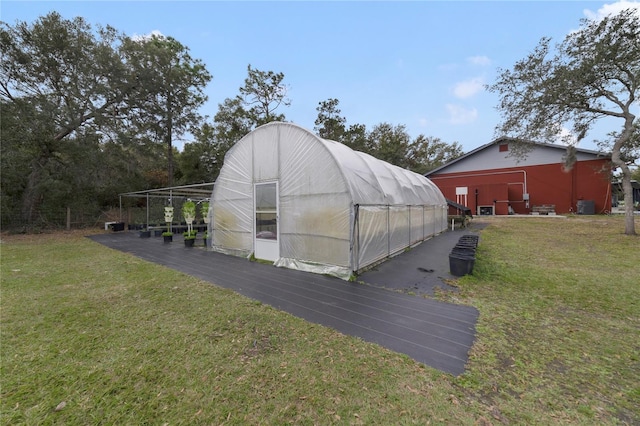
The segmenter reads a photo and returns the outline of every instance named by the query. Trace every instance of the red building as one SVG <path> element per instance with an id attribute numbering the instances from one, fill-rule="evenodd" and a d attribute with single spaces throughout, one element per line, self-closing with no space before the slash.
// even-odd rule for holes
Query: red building
<path id="1" fill-rule="evenodd" d="M 567 151 L 565 146 L 533 143 L 534 147 L 524 160 L 509 155 L 513 139 L 500 138 L 476 149 L 453 161 L 426 174 L 440 189 L 447 199 L 469 207 L 474 214 L 485 215 L 530 214 L 536 212 L 543 214 L 550 212 L 559 213 L 597 214 L 611 210 L 611 165 L 610 156 L 594 151 L 576 148 L 576 163 L 569 171 L 564 167 L 564 158 Z M 451 209 L 450 214 L 457 214 Z"/>

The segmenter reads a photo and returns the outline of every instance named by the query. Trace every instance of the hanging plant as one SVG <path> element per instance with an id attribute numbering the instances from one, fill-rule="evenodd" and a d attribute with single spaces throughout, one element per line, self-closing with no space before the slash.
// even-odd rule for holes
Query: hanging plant
<path id="1" fill-rule="evenodd" d="M 201 204 L 201 212 L 202 218 L 204 223 L 207 224 L 209 223 L 209 213 L 210 205 L 209 201 L 203 201 Z"/>
<path id="2" fill-rule="evenodd" d="M 174 207 L 170 206 L 166 206 L 165 208 L 164 206 L 164 219 L 167 225 L 167 231 L 163 233 L 163 237 L 166 237 L 170 235 L 173 235 L 172 230 L 172 225 L 174 214 Z"/>
<path id="3" fill-rule="evenodd" d="M 195 234 L 193 232 L 193 223 L 195 219 L 196 215 L 196 203 L 190 200 L 188 200 L 182 205 L 182 210 L 183 216 L 187 225 L 187 232 L 188 236 L 193 235 L 193 238 L 195 238 Z"/>

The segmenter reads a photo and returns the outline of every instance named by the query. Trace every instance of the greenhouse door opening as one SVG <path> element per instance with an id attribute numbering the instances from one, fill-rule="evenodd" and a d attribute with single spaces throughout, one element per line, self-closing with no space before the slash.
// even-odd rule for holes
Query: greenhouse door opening
<path id="1" fill-rule="evenodd" d="M 277 182 L 271 182 L 269 183 L 259 183 L 255 184 L 255 222 L 254 245 L 254 256 L 258 259 L 273 261 L 279 259 L 279 229 L 278 222 L 279 218 L 278 213 L 278 191 Z"/>

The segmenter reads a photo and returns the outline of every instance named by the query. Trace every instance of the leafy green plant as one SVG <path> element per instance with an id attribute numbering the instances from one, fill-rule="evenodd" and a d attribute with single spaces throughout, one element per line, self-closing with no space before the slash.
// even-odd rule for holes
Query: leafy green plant
<path id="1" fill-rule="evenodd" d="M 187 231 L 184 233 L 185 239 L 195 238 L 195 234 L 191 234 L 194 232 L 193 227 L 193 222 L 196 216 L 196 204 L 192 200 L 188 200 L 183 203 L 182 208 L 182 213 L 184 218 L 187 225 Z"/>
<path id="2" fill-rule="evenodd" d="M 196 204 L 192 200 L 188 200 L 183 203 L 182 208 L 182 213 L 185 220 L 188 223 L 192 222 L 195 218 L 196 214 Z"/>
<path id="3" fill-rule="evenodd" d="M 209 201 L 204 201 L 200 204 L 200 208 L 202 217 L 204 223 L 208 223 L 209 222 L 209 218 L 208 216 L 210 204 Z"/>
<path id="4" fill-rule="evenodd" d="M 184 239 L 195 239 L 197 235 L 197 231 L 195 230 L 191 230 L 183 233 Z"/>
<path id="5" fill-rule="evenodd" d="M 168 236 L 173 236 L 173 232 L 167 231 L 163 232 L 162 235 L 163 237 Z"/>

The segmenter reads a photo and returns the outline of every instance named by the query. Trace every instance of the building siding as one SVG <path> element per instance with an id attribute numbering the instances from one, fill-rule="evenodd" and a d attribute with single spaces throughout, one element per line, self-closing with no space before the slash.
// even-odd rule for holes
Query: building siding
<path id="1" fill-rule="evenodd" d="M 533 206 L 546 205 L 554 205 L 556 214 L 576 213 L 579 200 L 593 201 L 596 213 L 606 212 L 611 210 L 610 160 L 603 158 L 588 160 L 581 157 L 571 170 L 565 170 L 562 164 L 558 162 L 558 152 L 555 153 L 555 162 L 547 163 L 550 158 L 545 149 L 528 159 L 526 166 L 501 161 L 505 153 L 499 153 L 498 146 L 494 145 L 491 150 L 482 151 L 477 154 L 490 153 L 499 158 L 498 165 L 503 166 L 509 163 L 511 167 L 496 167 L 496 161 L 491 162 L 489 156 L 483 155 L 475 162 L 475 156 L 466 158 L 464 167 L 447 167 L 440 172 L 428 176 L 440 189 L 447 198 L 468 206 L 476 214 L 480 214 L 480 207 L 492 208 L 495 215 L 508 215 L 510 204 L 516 214 L 531 214 Z M 456 194 L 456 188 L 466 188 L 467 197 Z M 490 164 L 494 164 L 494 168 L 486 168 Z M 524 194 L 530 195 L 527 201 Z"/>

